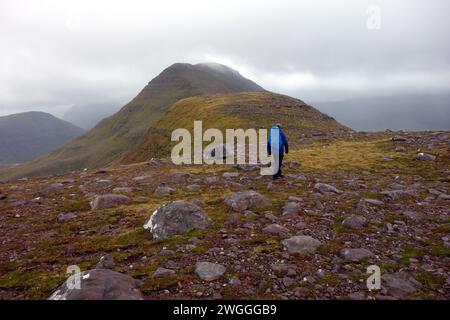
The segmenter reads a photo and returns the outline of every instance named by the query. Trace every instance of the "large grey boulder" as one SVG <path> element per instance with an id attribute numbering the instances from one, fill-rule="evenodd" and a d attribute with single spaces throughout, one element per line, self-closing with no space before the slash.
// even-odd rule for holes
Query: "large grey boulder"
<path id="1" fill-rule="evenodd" d="M 127 205 L 132 203 L 130 202 L 132 202 L 130 198 L 124 195 L 112 194 L 105 194 L 107 195 L 102 195 L 96 196 L 94 200 L 90 202 L 92 210 L 108 208 L 120 205 Z"/>
<path id="2" fill-rule="evenodd" d="M 154 238 L 159 240 L 178 234 L 183 234 L 195 229 L 203 229 L 211 225 L 212 221 L 203 210 L 203 209 L 193 203 L 181 200 L 177 200 L 168 204 L 164 205 L 153 212 L 149 219 L 144 225 L 144 229 L 149 230 L 152 234 Z"/>
<path id="3" fill-rule="evenodd" d="M 216 280 L 222 276 L 225 273 L 226 269 L 224 265 L 214 263 L 206 262 L 197 262 L 195 266 L 195 273 L 203 280 L 208 281 L 212 281 Z"/>
<path id="4" fill-rule="evenodd" d="M 286 239 L 281 242 L 283 246 L 287 249 L 290 254 L 315 253 L 314 252 L 316 251 L 317 247 L 321 245 L 320 241 L 309 236 L 293 236 L 293 237 Z"/>
<path id="5" fill-rule="evenodd" d="M 225 199 L 225 203 L 229 206 L 235 211 L 242 212 L 248 209 L 255 207 L 259 207 L 270 206 L 272 205 L 270 201 L 259 193 L 253 190 L 249 190 L 247 191 L 243 191 L 234 193 Z"/>
<path id="6" fill-rule="evenodd" d="M 143 298 L 142 293 L 137 289 L 140 284 L 139 281 L 127 275 L 107 269 L 93 269 L 73 275 L 56 290 L 48 299 L 51 300 L 142 300 Z M 80 286 L 79 289 L 75 286 L 75 279 L 79 279 Z"/>

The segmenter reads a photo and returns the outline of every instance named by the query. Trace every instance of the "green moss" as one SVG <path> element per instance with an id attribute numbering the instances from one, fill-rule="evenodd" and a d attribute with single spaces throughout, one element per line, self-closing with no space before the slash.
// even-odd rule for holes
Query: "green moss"
<path id="1" fill-rule="evenodd" d="M 151 278 L 145 281 L 143 285 L 140 288 L 141 291 L 145 293 L 150 293 L 148 292 L 163 290 L 176 285 L 178 282 L 183 280 L 183 276 L 181 275 L 170 275 L 165 277 L 159 278 Z"/>
<path id="2" fill-rule="evenodd" d="M 450 248 L 443 246 L 439 246 L 435 245 L 437 246 L 432 246 L 430 250 L 430 253 L 436 256 L 445 257 L 450 257 Z"/>
<path id="3" fill-rule="evenodd" d="M 445 281 L 445 277 L 442 275 L 436 275 L 426 271 L 417 271 L 413 273 L 413 274 L 416 280 L 420 282 L 425 288 L 425 289 L 434 290 L 443 289 L 444 287 Z"/>
<path id="4" fill-rule="evenodd" d="M 82 199 L 78 199 L 80 200 L 67 200 L 61 203 L 60 208 L 61 211 L 68 212 L 87 211 L 91 209 L 90 205 L 88 200 Z"/>

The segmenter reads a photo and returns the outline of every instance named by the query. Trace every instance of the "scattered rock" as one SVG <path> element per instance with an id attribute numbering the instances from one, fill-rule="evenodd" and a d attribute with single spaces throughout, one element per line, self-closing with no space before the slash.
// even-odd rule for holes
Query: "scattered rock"
<path id="1" fill-rule="evenodd" d="M 227 179 L 234 178 L 238 177 L 239 175 L 239 173 L 237 172 L 224 172 L 222 176 Z"/>
<path id="2" fill-rule="evenodd" d="M 405 141 L 409 140 L 405 137 L 398 135 L 392 137 L 392 141 Z"/>
<path id="3" fill-rule="evenodd" d="M 214 263 L 206 262 L 197 262 L 195 266 L 195 271 L 198 276 L 203 280 L 208 281 L 212 281 L 216 280 L 222 276 L 225 273 L 226 269 L 224 265 Z"/>
<path id="4" fill-rule="evenodd" d="M 288 201 L 295 202 L 303 202 L 303 199 L 299 197 L 295 196 L 289 196 L 288 199 Z"/>
<path id="5" fill-rule="evenodd" d="M 314 253 L 319 245 L 321 245 L 321 242 L 309 236 L 293 236 L 293 237 L 286 239 L 281 242 L 283 245 L 288 251 L 291 254 Z"/>
<path id="6" fill-rule="evenodd" d="M 115 193 L 131 193 L 133 192 L 133 188 L 129 187 L 117 187 L 112 190 Z"/>
<path id="7" fill-rule="evenodd" d="M 270 224 L 262 229 L 263 232 L 266 233 L 272 234 L 283 238 L 288 236 L 289 234 L 289 230 L 286 228 L 278 224 Z"/>
<path id="8" fill-rule="evenodd" d="M 348 261 L 356 262 L 360 262 L 361 260 L 374 257 L 374 254 L 370 251 L 366 249 L 360 248 L 352 249 L 354 248 L 345 248 L 340 251 L 340 256 L 344 259 Z"/>
<path id="9" fill-rule="evenodd" d="M 132 203 L 130 202 L 132 202 L 130 198 L 124 195 L 111 194 L 108 194 L 104 195 L 96 196 L 94 200 L 91 202 L 91 206 L 92 210 L 108 208 L 120 205 L 127 205 Z"/>
<path id="10" fill-rule="evenodd" d="M 354 292 L 349 294 L 348 297 L 352 300 L 365 300 L 365 293 L 362 291 L 357 291 L 359 292 Z"/>
<path id="11" fill-rule="evenodd" d="M 301 210 L 301 204 L 297 202 L 288 202 L 283 209 L 282 215 L 284 216 L 287 215 L 295 215 L 300 214 Z"/>
<path id="12" fill-rule="evenodd" d="M 367 220 L 365 217 L 356 215 L 352 215 L 343 220 L 342 225 L 345 227 L 355 229 L 361 228 L 367 224 Z"/>
<path id="13" fill-rule="evenodd" d="M 68 212 L 70 213 L 62 213 L 58 215 L 57 220 L 58 222 L 63 223 L 67 221 L 76 217 L 76 214 L 72 212 Z"/>
<path id="14" fill-rule="evenodd" d="M 406 196 L 411 196 L 415 194 L 410 190 L 388 190 L 386 191 L 382 191 L 381 194 L 393 200 L 395 200 L 401 197 Z"/>
<path id="15" fill-rule="evenodd" d="M 315 189 L 322 193 L 332 193 L 341 194 L 344 192 L 331 185 L 323 183 L 317 183 L 314 185 L 314 189 Z"/>
<path id="16" fill-rule="evenodd" d="M 177 200 L 161 207 L 154 211 L 144 226 L 144 229 L 149 230 L 155 239 L 163 239 L 178 234 L 183 234 L 195 229 L 203 229 L 211 225 L 212 221 L 204 211 L 198 206 L 190 202 L 182 200 Z"/>
<path id="17" fill-rule="evenodd" d="M 108 254 L 101 257 L 100 260 L 95 267 L 95 269 L 112 269 L 115 267 L 115 263 L 113 257 L 109 254 Z"/>
<path id="18" fill-rule="evenodd" d="M 153 273 L 152 277 L 155 278 L 161 278 L 173 275 L 175 274 L 175 271 L 170 269 L 167 269 L 162 267 L 158 267 L 156 271 Z"/>
<path id="19" fill-rule="evenodd" d="M 254 207 L 258 207 L 271 206 L 271 202 L 266 198 L 257 192 L 252 190 L 247 191 L 243 191 L 234 193 L 225 199 L 225 203 L 229 206 L 235 211 L 242 212 L 246 210 Z"/>
<path id="20" fill-rule="evenodd" d="M 189 185 L 185 188 L 190 192 L 198 192 L 200 189 L 201 188 L 200 185 L 194 184 L 190 185 Z"/>
<path id="21" fill-rule="evenodd" d="M 404 215 L 410 219 L 415 221 L 419 220 L 423 218 L 423 214 L 421 213 L 416 212 L 412 211 L 407 211 L 403 212 L 403 214 Z"/>
<path id="22" fill-rule="evenodd" d="M 216 176 L 210 176 L 212 177 L 208 177 L 204 179 L 204 183 L 209 185 L 214 184 L 215 184 L 219 183 L 220 179 Z"/>
<path id="23" fill-rule="evenodd" d="M 174 190 L 174 189 L 167 186 L 158 186 L 155 191 L 154 194 L 157 196 L 166 196 L 171 194 Z"/>
<path id="24" fill-rule="evenodd" d="M 421 152 L 419 153 L 417 153 L 416 158 L 418 160 L 428 161 L 432 161 L 436 160 L 436 156 L 434 155 Z"/>
<path id="25" fill-rule="evenodd" d="M 72 276 L 57 289 L 49 298 L 49 300 L 143 300 L 143 294 L 136 288 L 140 285 L 139 281 L 127 275 L 107 269 L 93 269 L 76 274 Z M 71 280 L 76 278 L 80 278 L 81 283 L 80 289 L 76 288 Z"/>
<path id="26" fill-rule="evenodd" d="M 146 176 L 138 176 L 133 178 L 133 180 L 137 182 L 148 181 L 152 180 L 152 176 L 148 175 L 144 175 Z"/>
<path id="27" fill-rule="evenodd" d="M 396 298 L 401 298 L 406 296 L 418 290 L 422 287 L 422 284 L 416 280 L 410 275 L 407 272 L 402 271 L 392 274 L 384 274 L 381 278 L 382 292 L 387 295 L 392 296 Z"/>
<path id="28" fill-rule="evenodd" d="M 374 205 L 382 205 L 385 203 L 379 200 L 375 199 L 364 198 L 366 199 L 362 199 L 362 201 L 365 201 L 363 202 L 368 203 Z"/>

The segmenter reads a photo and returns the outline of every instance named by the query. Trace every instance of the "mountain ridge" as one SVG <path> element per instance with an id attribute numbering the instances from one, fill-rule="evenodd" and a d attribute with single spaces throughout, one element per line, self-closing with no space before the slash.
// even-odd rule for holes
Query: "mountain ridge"
<path id="1" fill-rule="evenodd" d="M 67 121 L 58 118 L 49 113 L 37 111 L 29 111 L 0 117 L 0 164 L 11 164 L 20 163 L 32 160 L 51 151 L 53 149 L 82 134 L 84 130 Z"/>
<path id="2" fill-rule="evenodd" d="M 137 142 L 150 126 L 161 118 L 173 103 L 183 98 L 211 93 L 227 93 L 245 91 L 260 91 L 265 90 L 252 81 L 243 77 L 236 71 L 228 67 L 215 63 L 201 64 L 175 63 L 165 69 L 148 83 L 134 98 L 115 114 L 100 121 L 94 128 L 60 148 L 32 162 L 0 175 L 7 178 L 33 175 L 44 175 L 80 169 L 87 167 L 91 168 L 104 166 L 109 164 L 130 146 Z"/>

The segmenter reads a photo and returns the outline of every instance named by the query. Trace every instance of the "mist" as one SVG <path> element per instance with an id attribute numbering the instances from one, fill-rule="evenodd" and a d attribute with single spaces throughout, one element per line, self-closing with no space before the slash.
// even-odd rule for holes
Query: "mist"
<path id="1" fill-rule="evenodd" d="M 413 94 L 431 97 L 442 97 L 449 93 L 450 73 L 450 22 L 447 17 L 450 5 L 447 0 L 423 0 L 373 1 L 358 0 L 334 1 L 213 1 L 105 1 L 39 1 L 19 0 L 0 2 L 0 115 L 33 110 L 48 112 L 87 128 L 92 127 L 97 120 L 113 113 L 130 100 L 153 78 L 168 66 L 176 62 L 217 62 L 230 66 L 268 90 L 286 94 L 308 101 L 320 103 L 358 99 L 381 96 L 407 96 Z M 375 6 L 379 11 L 379 25 L 375 29 L 369 26 L 373 13 L 369 10 Z M 359 104 L 361 109 L 375 107 Z"/>

